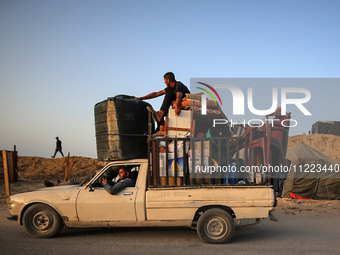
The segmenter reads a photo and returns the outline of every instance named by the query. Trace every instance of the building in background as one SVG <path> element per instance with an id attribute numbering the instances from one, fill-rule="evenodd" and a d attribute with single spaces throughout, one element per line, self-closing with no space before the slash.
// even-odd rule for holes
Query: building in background
<path id="1" fill-rule="evenodd" d="M 340 136 L 340 121 L 318 121 L 312 125 L 312 134 L 331 134 Z"/>

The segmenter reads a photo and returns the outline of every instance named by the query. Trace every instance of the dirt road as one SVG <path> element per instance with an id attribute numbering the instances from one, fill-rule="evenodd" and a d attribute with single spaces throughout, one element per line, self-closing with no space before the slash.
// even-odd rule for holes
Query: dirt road
<path id="1" fill-rule="evenodd" d="M 278 218 L 279 222 L 265 221 L 258 225 L 242 229 L 237 229 L 234 237 L 229 244 L 221 245 L 214 245 L 203 243 L 198 237 L 195 230 L 184 228 L 132 228 L 69 230 L 63 230 L 60 236 L 50 239 L 35 239 L 28 236 L 23 227 L 6 219 L 7 211 L 4 198 L 2 195 L 0 207 L 0 254 L 25 254 L 29 255 L 64 254 L 167 254 L 268 254 L 340 254 L 340 201 L 314 201 L 280 200 L 274 215 Z M 31 187 L 41 185 L 41 182 L 37 182 Z M 2 191 L 4 186 L 0 185 Z"/>

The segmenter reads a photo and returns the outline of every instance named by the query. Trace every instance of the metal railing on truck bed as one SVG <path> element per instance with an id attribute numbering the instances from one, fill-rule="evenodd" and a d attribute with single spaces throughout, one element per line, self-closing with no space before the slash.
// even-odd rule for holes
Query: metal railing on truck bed
<path id="1" fill-rule="evenodd" d="M 265 184 L 266 176 L 262 173 L 251 171 L 251 165 L 249 157 L 249 139 L 246 137 L 220 137 L 198 138 L 148 138 L 148 145 L 149 164 L 148 179 L 149 187 L 162 187 L 204 185 L 248 185 Z"/>

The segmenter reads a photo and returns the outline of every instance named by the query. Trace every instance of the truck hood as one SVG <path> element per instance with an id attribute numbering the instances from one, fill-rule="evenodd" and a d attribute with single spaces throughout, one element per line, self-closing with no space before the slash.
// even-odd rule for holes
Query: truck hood
<path id="1" fill-rule="evenodd" d="M 21 203 L 26 204 L 34 202 L 48 202 L 52 201 L 65 200 L 76 197 L 76 196 L 81 188 L 82 189 L 83 188 L 79 185 L 67 185 L 63 186 L 59 186 L 39 189 L 39 190 L 22 193 L 17 194 L 10 196 L 10 201 L 15 201 Z"/>

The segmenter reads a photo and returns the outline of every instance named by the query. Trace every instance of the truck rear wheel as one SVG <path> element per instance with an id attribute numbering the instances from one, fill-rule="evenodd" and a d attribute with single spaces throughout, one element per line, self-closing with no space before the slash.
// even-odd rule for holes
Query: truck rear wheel
<path id="1" fill-rule="evenodd" d="M 197 225 L 197 232 L 199 237 L 204 241 L 208 243 L 218 244 L 227 243 L 233 237 L 235 229 L 235 224 L 233 219 L 228 212 L 217 208 L 213 208 L 215 209 L 210 209 L 206 211 L 199 217 Z"/>
<path id="2" fill-rule="evenodd" d="M 49 206 L 42 204 L 35 204 L 28 208 L 24 215 L 23 220 L 23 224 L 28 234 L 33 237 L 44 238 L 48 238 L 53 237 L 60 233 L 63 227 L 63 222 L 60 216 L 54 209 Z"/>

